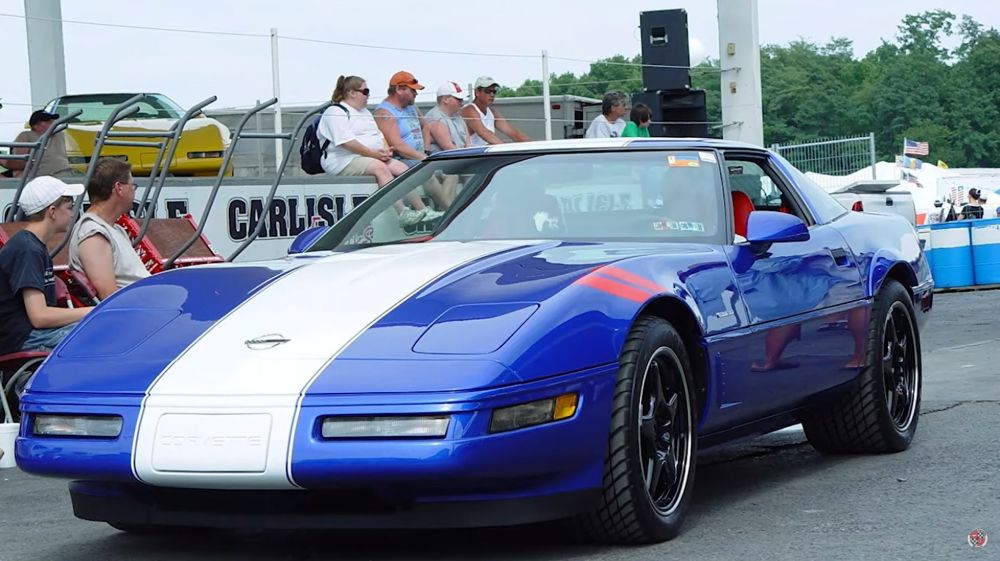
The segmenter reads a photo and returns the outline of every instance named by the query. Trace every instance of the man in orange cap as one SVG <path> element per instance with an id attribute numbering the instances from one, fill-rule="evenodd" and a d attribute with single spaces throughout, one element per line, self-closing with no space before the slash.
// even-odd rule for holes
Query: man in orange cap
<path id="1" fill-rule="evenodd" d="M 388 95 L 376 108 L 374 114 L 378 127 L 394 152 L 396 158 L 411 167 L 426 157 L 422 118 L 414 105 L 418 91 L 424 88 L 410 72 L 398 71 L 389 80 Z"/>

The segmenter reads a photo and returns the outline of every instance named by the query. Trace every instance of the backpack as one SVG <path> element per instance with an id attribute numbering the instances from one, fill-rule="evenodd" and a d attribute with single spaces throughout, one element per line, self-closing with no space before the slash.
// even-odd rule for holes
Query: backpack
<path id="1" fill-rule="evenodd" d="M 321 164 L 322 159 L 326 156 L 326 151 L 331 141 L 326 139 L 321 144 L 317 133 L 323 114 L 321 113 L 306 127 L 300 147 L 301 167 L 304 172 L 310 175 L 322 174 L 324 171 Z M 349 120 L 350 115 L 347 109 L 342 105 L 338 103 L 333 105 L 343 110 L 347 115 Z"/>

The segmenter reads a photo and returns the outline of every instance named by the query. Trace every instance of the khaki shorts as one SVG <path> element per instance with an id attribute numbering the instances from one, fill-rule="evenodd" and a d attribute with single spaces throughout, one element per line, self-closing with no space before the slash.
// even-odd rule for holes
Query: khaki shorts
<path id="1" fill-rule="evenodd" d="M 337 175 L 342 176 L 360 176 L 367 175 L 366 170 L 372 162 L 379 162 L 376 159 L 362 156 L 357 156 L 348 163 Z"/>

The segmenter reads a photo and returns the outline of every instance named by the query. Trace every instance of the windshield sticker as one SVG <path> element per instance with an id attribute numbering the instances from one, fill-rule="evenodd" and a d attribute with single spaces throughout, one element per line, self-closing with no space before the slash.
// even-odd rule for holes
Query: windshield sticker
<path id="1" fill-rule="evenodd" d="M 689 231 L 704 232 L 704 227 L 703 223 L 699 222 L 689 222 L 683 221 L 678 223 L 680 230 L 685 231 Z"/>
<path id="2" fill-rule="evenodd" d="M 684 154 L 672 154 L 667 157 L 669 167 L 700 167 L 700 163 L 698 157 L 692 153 L 688 153 Z"/>
<path id="3" fill-rule="evenodd" d="M 698 155 L 701 160 L 710 163 L 717 163 L 717 161 L 714 153 L 708 152 L 699 152 Z"/>
<path id="4" fill-rule="evenodd" d="M 728 166 L 728 171 L 729 175 L 741 175 L 743 174 L 743 170 L 742 166 Z"/>
<path id="5" fill-rule="evenodd" d="M 654 231 L 680 230 L 679 222 L 674 221 L 653 221 L 653 227 Z"/>

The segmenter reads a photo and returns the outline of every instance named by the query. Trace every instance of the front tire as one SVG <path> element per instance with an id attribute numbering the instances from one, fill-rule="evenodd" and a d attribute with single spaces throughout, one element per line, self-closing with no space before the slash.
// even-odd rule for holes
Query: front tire
<path id="1" fill-rule="evenodd" d="M 610 543 L 631 544 L 655 543 L 673 538 L 678 534 L 690 504 L 694 483 L 697 443 L 694 387 L 688 355 L 680 335 L 670 323 L 658 317 L 642 316 L 634 324 L 621 352 L 612 409 L 608 449 L 605 460 L 602 496 L 595 510 L 579 518 L 581 530 L 593 538 Z"/>
<path id="2" fill-rule="evenodd" d="M 910 445 L 915 434 L 919 415 L 922 379 L 920 341 L 910 296 L 904 287 L 895 280 L 887 279 L 875 298 L 869 323 L 868 346 L 865 362 L 857 387 L 831 406 L 810 416 L 802 423 L 809 442 L 819 451 L 829 453 L 891 453 L 906 450 Z"/>

